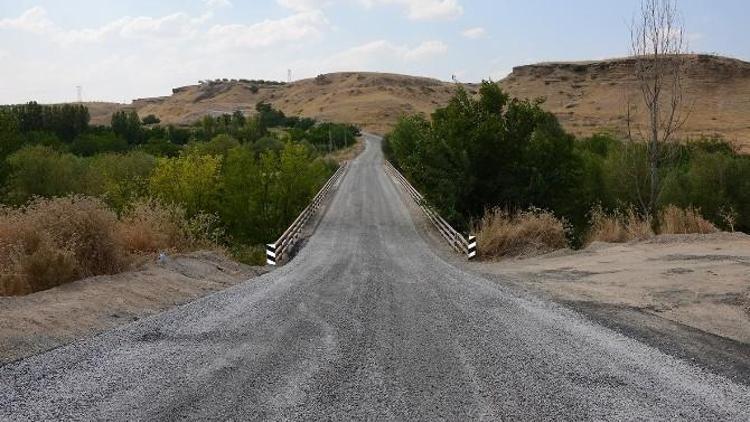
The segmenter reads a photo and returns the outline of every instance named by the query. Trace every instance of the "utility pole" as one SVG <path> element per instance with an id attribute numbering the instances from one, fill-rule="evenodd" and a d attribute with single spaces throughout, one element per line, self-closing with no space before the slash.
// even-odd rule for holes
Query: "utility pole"
<path id="1" fill-rule="evenodd" d="M 77 94 L 77 101 L 78 103 L 82 103 L 83 102 L 82 93 L 82 89 L 83 89 L 81 85 L 77 85 L 79 86 L 76 86 Z"/>

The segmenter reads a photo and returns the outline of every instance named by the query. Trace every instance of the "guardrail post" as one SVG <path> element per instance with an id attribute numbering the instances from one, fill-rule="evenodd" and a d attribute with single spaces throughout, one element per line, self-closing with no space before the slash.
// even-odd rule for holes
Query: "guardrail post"
<path id="1" fill-rule="evenodd" d="M 473 260 L 476 257 L 477 253 L 477 245 L 476 236 L 474 235 L 469 235 L 468 238 L 467 255 L 469 260 Z"/>
<path id="2" fill-rule="evenodd" d="M 266 246 L 266 250 L 267 264 L 270 265 L 275 266 L 277 265 L 276 256 L 276 245 L 274 244 L 267 244 Z"/>

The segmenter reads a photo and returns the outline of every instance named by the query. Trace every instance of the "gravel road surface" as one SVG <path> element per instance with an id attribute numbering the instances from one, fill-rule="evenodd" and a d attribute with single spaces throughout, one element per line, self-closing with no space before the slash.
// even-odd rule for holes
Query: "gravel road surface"
<path id="1" fill-rule="evenodd" d="M 262 277 L 133 324 L 0 368 L 0 420 L 541 420 L 750 420 L 750 388 L 704 371 L 594 323 L 565 308 L 464 271 L 438 257 L 418 235 L 403 198 L 383 171 L 379 137 L 368 136 L 366 150 L 351 166 L 314 235 L 291 263 Z"/>

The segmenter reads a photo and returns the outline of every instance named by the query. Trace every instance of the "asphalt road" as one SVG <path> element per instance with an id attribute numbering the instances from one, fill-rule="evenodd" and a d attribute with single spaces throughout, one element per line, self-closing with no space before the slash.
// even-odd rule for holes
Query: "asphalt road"
<path id="1" fill-rule="evenodd" d="M 463 271 L 439 258 L 420 237 L 402 198 L 384 172 L 378 138 L 368 137 L 368 149 L 353 163 L 313 237 L 291 263 L 270 274 L 172 310 L 77 343 L 0 368 L 0 420 L 405 420 L 712 420 L 750 420 L 750 389 L 703 371 L 584 319 L 574 312 Z"/>

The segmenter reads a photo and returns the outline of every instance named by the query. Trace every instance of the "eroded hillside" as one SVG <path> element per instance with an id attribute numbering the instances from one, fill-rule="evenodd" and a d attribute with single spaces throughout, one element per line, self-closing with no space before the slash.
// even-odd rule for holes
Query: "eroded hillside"
<path id="1" fill-rule="evenodd" d="M 503 88 L 513 96 L 523 98 L 545 98 L 545 108 L 555 113 L 568 130 L 578 135 L 587 135 L 606 129 L 622 134 L 626 132 L 626 121 L 628 101 L 634 105 L 640 104 L 641 100 L 633 69 L 634 59 L 614 59 L 605 61 L 570 63 L 546 63 L 517 67 L 507 78 L 500 82 Z M 682 129 L 681 137 L 720 136 L 736 142 L 746 150 L 750 150 L 750 63 L 728 58 L 703 55 L 686 56 L 686 74 L 685 83 L 687 119 Z"/>
<path id="2" fill-rule="evenodd" d="M 454 90 L 453 84 L 433 79 L 391 74 L 353 72 L 330 74 L 282 85 L 262 84 L 249 81 L 221 81 L 175 88 L 171 96 L 135 100 L 132 105 L 141 115 L 156 114 L 164 123 L 187 124 L 207 114 L 230 113 L 237 110 L 253 114 L 256 102 L 267 101 L 287 113 L 325 120 L 355 123 L 368 130 L 382 133 L 388 131 L 402 114 L 429 113 L 448 102 Z M 546 98 L 544 107 L 557 115 L 568 130 L 578 135 L 587 135 L 603 130 L 625 134 L 628 101 L 636 105 L 641 100 L 633 77 L 633 59 L 613 59 L 602 61 L 567 63 L 545 63 L 518 67 L 499 84 L 515 98 Z M 685 84 L 690 114 L 680 136 L 685 137 L 712 136 L 716 135 L 735 142 L 746 151 L 750 151 L 750 63 L 716 56 L 694 55 L 687 57 Z M 93 123 L 106 124 L 115 105 L 104 103 L 91 103 Z M 470 91 L 475 91 L 476 85 L 466 85 Z"/>

